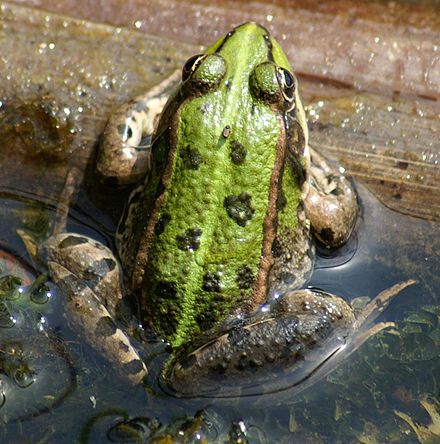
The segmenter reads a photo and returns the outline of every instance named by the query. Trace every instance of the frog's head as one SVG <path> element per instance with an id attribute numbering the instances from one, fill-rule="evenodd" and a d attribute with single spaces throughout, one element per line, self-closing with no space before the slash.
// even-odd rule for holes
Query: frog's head
<path id="1" fill-rule="evenodd" d="M 185 64 L 182 73 L 182 87 L 181 91 L 185 97 L 207 95 L 211 92 L 224 99 L 226 109 L 233 109 L 236 104 L 243 113 L 249 109 L 246 105 L 252 103 L 252 112 L 258 107 L 268 107 L 276 115 L 283 118 L 287 125 L 299 126 L 298 131 L 294 130 L 295 134 L 299 134 L 294 157 L 304 165 L 304 151 L 308 141 L 308 132 L 305 114 L 298 90 L 298 83 L 285 53 L 279 44 L 264 27 L 254 22 L 247 22 L 235 28 L 206 49 L 205 53 L 193 56 Z"/>
<path id="2" fill-rule="evenodd" d="M 291 67 L 282 48 L 263 26 L 253 22 L 247 22 L 237 27 L 208 47 L 204 54 L 195 55 L 188 60 L 184 66 L 182 74 L 182 81 L 187 91 L 197 95 L 216 89 L 223 81 L 232 94 L 235 86 L 239 94 L 247 92 L 246 86 L 254 97 L 282 111 L 289 111 L 301 103 L 299 98 L 296 78 L 291 71 Z"/>

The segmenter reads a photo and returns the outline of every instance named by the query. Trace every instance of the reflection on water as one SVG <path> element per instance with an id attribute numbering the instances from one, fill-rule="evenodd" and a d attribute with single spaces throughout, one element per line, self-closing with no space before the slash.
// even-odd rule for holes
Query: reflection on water
<path id="1" fill-rule="evenodd" d="M 105 443 L 109 442 L 194 443 L 213 442 L 288 443 L 294 440 L 320 443 L 347 442 L 420 442 L 439 436 L 438 425 L 440 314 L 438 295 L 440 286 L 438 244 L 438 226 L 391 212 L 382 206 L 364 190 L 360 188 L 363 212 L 354 243 L 339 255 L 324 254 L 317 260 L 316 269 L 308 285 L 341 295 L 361 306 L 366 301 L 357 297 L 373 297 L 384 289 L 404 279 L 415 278 L 419 283 L 394 299 L 380 320 L 396 320 L 397 328 L 377 334 L 325 378 L 303 392 L 287 392 L 279 395 L 225 400 L 197 399 L 186 400 L 169 397 L 154 386 L 132 386 L 118 378 L 109 366 L 71 328 L 63 310 L 63 297 L 52 283 L 39 283 L 37 292 L 18 292 L 18 288 L 28 288 L 45 271 L 44 264 L 32 264 L 17 233 L 17 229 L 34 229 L 43 236 L 50 231 L 49 221 L 53 218 L 53 208 L 26 199 L 3 195 L 1 224 L 2 236 L 0 287 L 1 298 L 0 335 L 1 390 L 0 417 L 5 424 L 0 433 L 1 442 L 61 442 L 68 432 L 73 441 Z M 164 344 L 152 341 L 141 346 L 141 354 L 150 364 L 150 382 L 155 380 L 167 355 Z M 92 236 L 105 240 L 107 233 L 98 234 L 102 219 L 90 220 L 79 208 L 71 212 L 71 225 Z"/>

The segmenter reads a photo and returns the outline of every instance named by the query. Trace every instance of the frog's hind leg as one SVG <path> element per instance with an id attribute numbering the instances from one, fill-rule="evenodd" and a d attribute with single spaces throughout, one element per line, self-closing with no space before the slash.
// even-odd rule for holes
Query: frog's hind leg
<path id="1" fill-rule="evenodd" d="M 307 216 L 310 222 L 313 233 L 318 240 L 328 247 L 338 247 L 345 243 L 349 237 L 355 225 L 357 219 L 358 209 L 357 195 L 353 187 L 350 182 L 344 174 L 344 170 L 337 171 L 331 168 L 325 160 L 314 150 L 310 148 L 310 154 L 311 162 L 308 179 L 308 186 L 305 191 L 304 204 Z"/>
<path id="2" fill-rule="evenodd" d="M 122 297 L 121 271 L 118 263 L 109 249 L 92 239 L 76 233 L 60 233 L 51 237 L 42 245 L 40 250 L 45 254 L 51 278 L 61 289 L 66 298 L 66 311 L 69 321 L 88 343 L 110 362 L 114 363 L 117 372 L 124 378 L 133 383 L 139 383 L 147 373 L 146 367 L 124 332 L 120 329 L 115 321 L 117 309 Z"/>
<path id="3" fill-rule="evenodd" d="M 49 271 L 52 279 L 62 290 L 66 298 L 66 312 L 70 321 L 92 347 L 96 349 L 109 361 L 115 363 L 122 377 L 134 383 L 140 382 L 147 373 L 145 365 L 125 334 L 116 324 L 117 311 L 123 297 L 123 287 L 120 267 L 111 250 L 95 240 L 80 234 L 63 232 L 65 231 L 71 201 L 77 188 L 76 179 L 79 175 L 74 169 L 67 174 L 64 188 L 60 198 L 52 234 L 39 248 L 40 256 L 46 257 Z"/>
<path id="4" fill-rule="evenodd" d="M 232 323 L 226 323 L 213 331 L 178 350 L 168 368 L 167 379 L 169 386 L 182 396 L 203 396 L 224 397 L 241 395 L 246 396 L 261 394 L 262 387 L 274 393 L 290 387 L 298 391 L 305 388 L 328 367 L 327 363 L 343 348 L 355 322 L 355 317 L 349 304 L 340 297 L 319 291 L 306 289 L 289 292 L 274 303 L 271 310 L 266 309 L 252 314 Z"/>

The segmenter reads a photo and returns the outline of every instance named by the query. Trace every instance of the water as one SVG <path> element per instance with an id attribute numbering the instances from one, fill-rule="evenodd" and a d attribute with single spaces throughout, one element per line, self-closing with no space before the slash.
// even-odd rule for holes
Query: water
<path id="1" fill-rule="evenodd" d="M 133 386 L 118 377 L 107 362 L 94 352 L 70 324 L 64 312 L 63 294 L 52 284 L 48 283 L 51 296 L 46 304 L 38 304 L 25 297 L 6 303 L 18 322 L 13 327 L 0 329 L 0 419 L 3 423 L 0 433 L 0 443 L 139 442 L 237 442 L 245 433 L 250 443 L 334 442 L 389 442 L 412 443 L 425 439 L 437 440 L 428 412 L 431 407 L 438 412 L 440 370 L 439 349 L 440 336 L 438 300 L 439 288 L 439 226 L 391 212 L 362 190 L 363 214 L 354 240 L 338 254 L 318 258 L 315 272 L 308 284 L 342 295 L 348 299 L 374 295 L 401 280 L 415 278 L 419 282 L 394 299 L 380 320 L 397 321 L 396 329 L 373 337 L 326 378 L 302 392 L 285 392 L 276 396 L 223 400 L 200 399 L 182 400 L 167 396 L 157 387 L 156 380 L 167 354 L 165 345 L 160 342 L 145 343 L 139 349 L 151 368 L 147 386 Z M 31 109 L 18 107 L 18 121 L 3 119 L 1 156 L 4 176 L 11 175 L 11 159 L 18 151 L 38 162 L 39 152 L 51 158 L 51 169 L 43 161 L 32 171 L 18 159 L 16 188 L 0 189 L 0 203 L 2 210 L 0 248 L 20 258 L 15 267 L 26 267 L 30 281 L 45 270 L 44 264 L 32 261 L 16 232 L 17 227 L 35 229 L 35 235 L 43 237 L 49 233 L 58 196 L 43 198 L 23 193 L 23 189 L 41 185 L 47 176 L 61 174 L 57 168 L 70 152 L 81 155 L 83 146 L 64 150 L 70 139 L 70 128 L 63 120 L 50 118 L 45 100 L 36 109 L 31 100 Z M 131 94 L 126 82 L 127 72 L 137 73 L 140 67 L 156 66 L 151 55 L 147 64 L 138 64 L 138 46 L 124 34 L 122 44 L 112 39 L 103 45 L 105 56 L 85 57 L 78 47 L 77 37 L 88 53 L 101 45 L 100 34 L 88 39 L 83 34 L 52 33 L 43 17 L 44 26 L 39 28 L 33 13 L 31 30 L 48 42 L 55 42 L 56 50 L 35 56 L 38 46 L 29 44 L 29 24 L 17 22 L 20 32 L 11 46 L 21 50 L 4 50 L 15 83 L 39 90 L 41 67 L 35 74 L 17 68 L 13 54 L 29 54 L 28 60 L 47 60 L 47 69 L 61 77 L 44 76 L 43 90 L 58 91 L 57 102 L 70 103 L 65 97 L 78 93 L 79 101 L 67 111 L 100 110 L 105 115 L 102 95 L 112 87 L 94 85 L 93 80 L 104 78 L 97 74 L 86 81 L 75 72 L 98 73 L 97 65 L 112 77 L 124 79 L 117 89 L 125 97 Z M 114 226 L 110 218 L 98 210 L 82 194 L 70 214 L 69 229 L 89 235 L 111 246 Z M 61 124 L 61 131 L 49 131 L 36 146 L 33 135 Z M 158 57 L 163 72 L 170 68 L 161 46 Z M 30 126 L 36 115 L 49 126 Z M 113 92 L 104 98 L 114 106 L 115 98 Z M 4 31 L 13 37 L 15 28 L 8 25 Z M 70 64 L 68 54 L 81 55 Z M 402 135 L 415 123 L 410 121 L 407 128 L 402 124 Z M 155 74 L 138 76 L 153 79 Z M 115 60 L 108 69 L 107 60 Z"/>
<path id="2" fill-rule="evenodd" d="M 54 284 L 48 284 L 51 296 L 45 305 L 28 302 L 11 304 L 11 309 L 22 322 L 11 328 L 2 329 L 2 353 L 12 346 L 22 365 L 32 371 L 33 384 L 21 386 L 11 375 L 1 374 L 1 383 L 5 401 L 0 410 L 0 418 L 5 424 L 0 433 L 1 443 L 30 442 L 52 443 L 61 442 L 222 442 L 245 431 L 250 443 L 291 442 L 295 440 L 313 442 L 358 442 L 364 436 L 379 442 L 416 442 L 417 436 L 399 412 L 407 413 L 415 422 L 429 425 L 431 418 L 419 402 L 426 398 L 438 408 L 440 365 L 439 349 L 440 333 L 438 294 L 439 285 L 438 226 L 428 222 L 403 216 L 386 209 L 361 187 L 362 216 L 354 238 L 340 254 L 323 255 L 317 259 L 316 270 L 308 284 L 352 299 L 361 296 L 372 296 L 401 280 L 415 278 L 419 282 L 395 298 L 380 320 L 394 320 L 398 325 L 393 331 L 381 333 L 371 339 L 326 378 L 301 393 L 285 393 L 270 398 L 262 397 L 222 400 L 201 399 L 185 400 L 168 397 L 154 384 L 166 355 L 166 346 L 160 342 L 142 345 L 141 353 L 152 365 L 147 386 L 133 386 L 117 377 L 109 365 L 86 344 L 71 327 L 63 311 L 63 296 Z M 24 213 L 27 230 L 34 224 L 44 234 L 54 214 L 54 207 L 2 192 L 2 247 L 31 263 L 15 230 L 24 225 L 21 219 Z M 80 206 L 72 209 L 69 228 L 91 235 L 104 242 L 111 241 L 112 222 L 97 210 L 90 214 L 90 202 L 80 198 Z M 39 264 L 34 276 L 43 271 L 45 266 Z"/>

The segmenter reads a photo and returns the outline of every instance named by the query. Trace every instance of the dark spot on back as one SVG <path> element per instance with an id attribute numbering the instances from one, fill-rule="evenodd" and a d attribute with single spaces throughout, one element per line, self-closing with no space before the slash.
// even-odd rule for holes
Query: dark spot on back
<path id="1" fill-rule="evenodd" d="M 210 329 L 218 320 L 218 314 L 217 314 L 212 310 L 207 309 L 209 310 L 204 310 L 199 312 L 196 316 L 195 320 L 201 331 L 206 331 Z"/>
<path id="2" fill-rule="evenodd" d="M 196 148 L 192 148 L 188 146 L 181 150 L 181 156 L 183 163 L 184 167 L 187 169 L 193 170 L 197 170 L 202 162 L 202 157 L 198 149 Z"/>
<path id="3" fill-rule="evenodd" d="M 255 212 L 251 205 L 251 195 L 244 192 L 239 195 L 230 195 L 224 198 L 224 206 L 230 218 L 231 218 L 240 226 L 244 227 L 248 221 L 252 218 Z"/>
<path id="4" fill-rule="evenodd" d="M 248 266 L 243 266 L 237 273 L 236 280 L 237 284 L 240 289 L 248 289 L 252 287 L 255 281 L 255 278 L 253 273 L 250 267 Z"/>
<path id="5" fill-rule="evenodd" d="M 231 152 L 230 154 L 232 162 L 237 165 L 241 165 L 245 161 L 247 153 L 247 151 L 243 145 L 239 142 L 235 140 L 231 142 Z"/>
<path id="6" fill-rule="evenodd" d="M 154 229 L 156 236 L 158 236 L 163 233 L 167 224 L 170 222 L 171 218 L 171 216 L 167 213 L 163 213 L 160 217 L 155 226 Z"/>
<path id="7" fill-rule="evenodd" d="M 199 228 L 189 228 L 185 232 L 181 234 L 176 236 L 177 247 L 181 250 L 186 251 L 194 251 L 198 249 L 200 245 L 200 238 L 202 234 L 202 230 Z"/>
<path id="8" fill-rule="evenodd" d="M 75 235 L 70 235 L 64 239 L 60 242 L 59 247 L 62 249 L 75 246 L 77 245 L 81 245 L 86 243 L 90 241 L 86 238 L 81 236 Z"/>
<path id="9" fill-rule="evenodd" d="M 219 273 L 215 273 L 207 272 L 203 277 L 203 288 L 205 291 L 212 292 L 220 292 L 221 290 L 220 277 Z"/>
<path id="10" fill-rule="evenodd" d="M 156 286 L 156 290 L 155 292 L 160 301 L 161 298 L 166 299 L 175 299 L 177 294 L 177 288 L 175 283 L 171 282 L 161 281 Z"/>
<path id="11" fill-rule="evenodd" d="M 111 317 L 107 316 L 101 318 L 100 319 L 97 324 L 95 330 L 96 335 L 99 336 L 103 337 L 107 337 L 111 336 L 115 334 L 117 329 L 115 324 Z"/>

